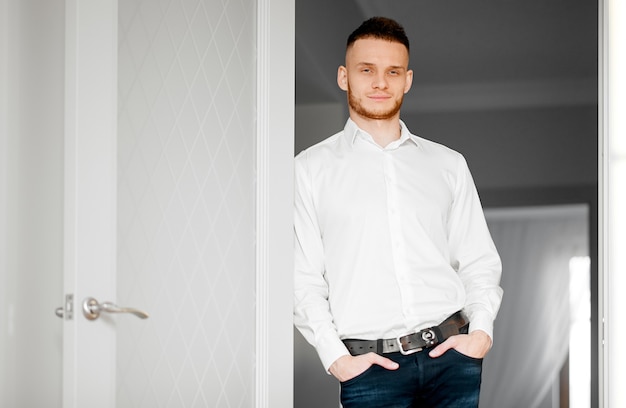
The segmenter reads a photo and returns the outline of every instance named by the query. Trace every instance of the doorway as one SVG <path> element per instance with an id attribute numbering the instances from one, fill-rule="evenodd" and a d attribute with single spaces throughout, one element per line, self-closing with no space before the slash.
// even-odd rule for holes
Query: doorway
<path id="1" fill-rule="evenodd" d="M 335 85 L 336 67 L 343 63 L 345 40 L 352 29 L 368 16 L 383 15 L 395 18 L 404 25 L 411 41 L 411 67 L 415 72 L 413 88 L 405 99 L 402 116 L 409 129 L 420 136 L 445 144 L 466 156 L 485 207 L 532 206 L 584 203 L 590 205 L 589 228 L 591 258 L 592 334 L 598 331 L 597 241 L 598 141 L 597 69 L 598 65 L 598 2 L 592 1 L 578 2 L 574 8 L 542 2 L 496 4 L 492 2 L 440 4 L 420 1 L 385 3 L 357 0 L 322 8 L 318 2 L 315 10 L 305 1 L 296 2 L 296 153 L 343 128 L 346 119 L 345 96 Z M 314 352 L 296 350 L 296 406 L 300 406 L 298 378 L 312 362 L 311 370 L 319 369 Z M 591 373 L 598 373 L 598 344 L 596 336 L 591 336 Z M 594 374 L 591 380 L 591 401 L 598 402 L 598 377 Z M 328 28 L 319 33 L 315 26 L 316 21 L 324 21 Z M 333 19 L 342 20 L 341 24 L 332 24 Z M 323 384 L 329 378 L 318 378 Z"/>

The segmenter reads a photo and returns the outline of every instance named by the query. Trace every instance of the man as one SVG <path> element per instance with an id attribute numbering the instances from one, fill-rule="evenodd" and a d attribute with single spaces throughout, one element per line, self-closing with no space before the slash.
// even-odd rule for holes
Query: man
<path id="1" fill-rule="evenodd" d="M 299 154 L 296 159 L 295 231 L 296 235 L 295 296 L 294 322 L 305 338 L 315 347 L 326 370 L 341 382 L 341 401 L 344 407 L 470 407 L 478 405 L 482 359 L 491 348 L 493 325 L 502 297 L 500 286 L 501 263 L 488 231 L 473 181 L 463 156 L 443 146 L 411 134 L 399 117 L 404 94 L 411 88 L 413 73 L 409 68 L 409 42 L 402 27 L 391 19 L 376 17 L 366 21 L 348 37 L 345 65 L 339 67 L 337 77 L 338 86 L 347 93 L 350 116 L 344 130 Z"/>

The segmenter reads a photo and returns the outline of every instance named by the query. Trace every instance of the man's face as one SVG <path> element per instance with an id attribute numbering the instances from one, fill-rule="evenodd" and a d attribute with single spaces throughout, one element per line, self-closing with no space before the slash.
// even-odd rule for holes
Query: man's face
<path id="1" fill-rule="evenodd" d="M 346 52 L 346 66 L 339 67 L 337 80 L 340 88 L 348 92 L 348 101 L 351 112 L 364 119 L 385 120 L 398 117 L 404 94 L 410 89 L 414 72 L 408 69 L 409 54 L 404 44 L 373 38 L 358 39 Z"/>

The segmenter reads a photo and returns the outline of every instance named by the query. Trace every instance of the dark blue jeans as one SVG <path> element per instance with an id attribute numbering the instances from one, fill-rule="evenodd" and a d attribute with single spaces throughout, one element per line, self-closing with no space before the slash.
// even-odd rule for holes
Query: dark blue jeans
<path id="1" fill-rule="evenodd" d="M 482 368 L 482 359 L 470 358 L 452 349 L 437 358 L 428 357 L 428 350 L 405 356 L 399 353 L 389 353 L 384 356 L 399 363 L 400 367 L 396 370 L 387 370 L 375 364 L 360 375 L 341 384 L 341 401 L 344 408 L 407 408 L 426 407 L 465 408 L 478 407 Z"/>

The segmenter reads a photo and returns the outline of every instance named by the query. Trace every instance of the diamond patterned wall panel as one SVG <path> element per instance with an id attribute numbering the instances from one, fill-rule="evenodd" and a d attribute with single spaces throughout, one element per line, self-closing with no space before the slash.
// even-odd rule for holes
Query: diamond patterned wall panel
<path id="1" fill-rule="evenodd" d="M 118 317 L 117 407 L 250 407 L 254 405 L 254 343 L 255 311 L 254 193 L 255 3 L 251 0 L 124 0 L 119 3 L 118 274 L 118 304 L 145 309 L 151 317 L 142 321 L 126 315 Z"/>

